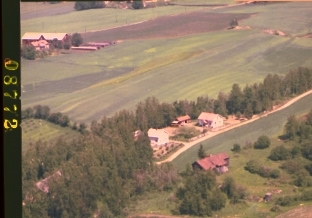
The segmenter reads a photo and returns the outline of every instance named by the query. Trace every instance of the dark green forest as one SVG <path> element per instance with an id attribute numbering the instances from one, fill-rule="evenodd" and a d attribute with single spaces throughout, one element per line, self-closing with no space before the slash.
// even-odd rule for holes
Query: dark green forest
<path id="1" fill-rule="evenodd" d="M 218 99 L 211 99 L 207 96 L 198 97 L 196 101 L 181 100 L 170 103 L 161 103 L 154 97 L 147 98 L 144 102 L 139 102 L 135 111 L 124 110 L 116 113 L 113 117 L 103 117 L 101 121 L 92 121 L 89 127 L 86 123 L 71 124 L 69 116 L 59 113 L 51 113 L 48 106 L 36 106 L 22 111 L 22 119 L 34 118 L 47 120 L 65 127 L 70 127 L 81 132 L 81 137 L 76 138 L 69 142 L 61 138 L 53 146 L 39 141 L 35 143 L 34 149 L 29 149 L 23 156 L 22 161 L 23 217 L 90 217 L 96 214 L 99 217 L 125 217 L 130 213 L 129 202 L 135 202 L 140 195 L 159 191 L 176 193 L 177 207 L 173 213 L 179 214 L 210 215 L 224 207 L 227 201 L 235 204 L 243 200 L 246 194 L 244 188 L 238 186 L 232 178 L 225 179 L 222 188 L 218 189 L 216 183 L 216 174 L 210 172 L 194 171 L 188 166 L 184 172 L 180 173 L 169 163 L 158 165 L 153 162 L 153 152 L 146 132 L 150 127 L 159 128 L 167 126 L 178 116 L 188 114 L 194 119 L 203 111 L 219 113 L 225 116 L 232 114 L 240 114 L 249 118 L 253 115 L 271 109 L 274 105 L 306 91 L 312 88 L 312 70 L 304 68 L 298 68 L 284 76 L 268 75 L 261 84 L 246 85 L 242 90 L 238 84 L 234 84 L 229 94 L 220 92 Z M 292 161 L 297 154 L 308 160 L 312 161 L 312 109 L 305 120 L 300 120 L 294 116 L 289 117 L 284 131 L 283 140 L 290 140 L 296 142 L 293 150 L 288 151 L 282 150 L 285 156 L 280 156 L 280 152 L 273 149 L 270 158 L 276 160 L 287 158 Z M 312 162 L 311 164 L 299 166 L 299 170 L 294 171 L 295 176 L 294 183 L 298 186 L 311 186 Z M 36 188 L 36 183 L 46 178 L 48 189 L 46 193 Z M 133 133 L 137 130 L 142 130 L 143 134 L 135 139 Z M 284 166 L 285 171 L 292 170 L 292 167 Z M 57 171 L 61 172 L 61 176 L 53 176 Z"/>

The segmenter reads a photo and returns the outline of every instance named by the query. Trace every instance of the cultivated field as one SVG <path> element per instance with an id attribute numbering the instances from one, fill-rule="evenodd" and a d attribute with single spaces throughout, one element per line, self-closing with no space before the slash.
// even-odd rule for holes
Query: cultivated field
<path id="1" fill-rule="evenodd" d="M 103 116 L 111 116 L 117 111 L 123 109 L 133 109 L 138 102 L 143 100 L 150 96 L 155 96 L 161 101 L 171 102 L 184 99 L 195 100 L 197 96 L 206 95 L 215 98 L 219 91 L 229 92 L 233 83 L 239 83 L 242 87 L 248 84 L 261 81 L 269 73 L 285 74 L 291 69 L 299 66 L 312 67 L 310 55 L 312 44 L 310 39 L 279 36 L 265 34 L 262 29 L 254 28 L 243 30 L 227 30 L 228 23 L 234 17 L 239 18 L 239 23 L 262 16 L 263 5 L 240 7 L 241 12 L 231 15 L 223 9 L 223 13 L 211 13 L 207 10 L 201 10 L 196 13 L 184 13 L 180 15 L 163 17 L 138 24 L 94 33 L 88 33 L 85 37 L 91 41 L 124 40 L 115 45 L 93 52 L 66 54 L 35 61 L 22 60 L 22 77 L 23 93 L 21 99 L 24 108 L 38 104 L 47 105 L 54 111 L 59 111 L 67 114 L 76 121 L 90 122 Z M 271 9 L 270 17 L 274 20 L 285 20 L 285 17 L 275 16 L 276 4 L 267 4 L 264 13 L 266 17 Z M 305 9 L 296 7 L 292 4 L 288 3 L 281 6 L 296 9 L 298 14 L 308 26 L 309 21 L 305 14 Z M 177 7 L 158 7 L 173 13 Z M 64 20 L 70 14 L 57 15 Z M 250 13 L 261 11 L 249 19 Z M 77 18 L 81 16 L 80 12 L 73 12 Z M 121 10 L 125 13 L 134 13 L 126 10 Z M 141 12 L 137 11 L 138 18 Z M 270 26 L 271 22 L 265 24 Z"/>

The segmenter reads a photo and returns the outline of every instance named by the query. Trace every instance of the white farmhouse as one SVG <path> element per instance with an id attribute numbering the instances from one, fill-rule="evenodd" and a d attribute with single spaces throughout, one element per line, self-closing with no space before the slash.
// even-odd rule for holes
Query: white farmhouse
<path id="1" fill-rule="evenodd" d="M 148 130 L 148 134 L 151 144 L 152 147 L 157 147 L 162 145 L 166 145 L 164 144 L 169 143 L 169 134 L 163 129 L 155 129 L 151 128 Z"/>
<path id="2" fill-rule="evenodd" d="M 209 127 L 214 128 L 218 127 L 223 126 L 223 117 L 221 115 L 212 113 L 203 112 L 199 115 L 198 120 L 198 122 L 200 126 L 205 126 Z"/>

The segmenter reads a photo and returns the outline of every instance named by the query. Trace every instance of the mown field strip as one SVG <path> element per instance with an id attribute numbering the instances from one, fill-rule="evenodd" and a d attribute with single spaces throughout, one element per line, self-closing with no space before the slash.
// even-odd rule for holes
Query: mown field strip
<path id="1" fill-rule="evenodd" d="M 238 143 L 244 146 L 246 142 L 253 142 L 261 135 L 265 135 L 272 136 L 282 132 L 283 127 L 286 122 L 289 115 L 293 114 L 300 115 L 309 111 L 312 107 L 312 94 L 311 94 L 303 98 L 286 108 L 276 112 L 268 115 L 248 124 L 238 127 L 208 139 L 205 141 L 201 142 L 208 153 L 230 152 L 234 143 Z M 187 163 L 191 163 L 197 160 L 197 152 L 200 142 L 181 154 L 171 162 L 181 171 L 184 170 Z"/>

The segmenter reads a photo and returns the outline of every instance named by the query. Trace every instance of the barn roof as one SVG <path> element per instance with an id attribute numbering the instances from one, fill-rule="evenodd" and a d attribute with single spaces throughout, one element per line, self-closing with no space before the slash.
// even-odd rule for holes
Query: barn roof
<path id="1" fill-rule="evenodd" d="M 186 116 L 182 116 L 175 119 L 178 121 L 182 121 L 189 120 L 191 119 L 189 115 L 184 115 Z"/>
<path id="2" fill-rule="evenodd" d="M 222 153 L 215 155 L 211 155 L 205 158 L 201 159 L 195 162 L 199 165 L 205 170 L 213 169 L 217 167 L 218 166 L 222 166 L 228 164 L 226 163 L 228 162 L 224 161 L 230 157 L 228 155 L 224 153 Z"/>
<path id="3" fill-rule="evenodd" d="M 33 32 L 27 32 L 23 35 L 22 39 L 25 40 L 39 40 L 42 35 L 43 37 L 43 38 L 47 40 L 51 40 L 55 39 L 62 40 L 65 36 L 69 36 L 68 35 L 67 33 L 49 33 Z"/>
<path id="4" fill-rule="evenodd" d="M 198 119 L 203 120 L 207 120 L 211 121 L 218 117 L 218 116 L 222 116 L 221 115 L 213 113 L 203 112 L 199 115 Z"/>

